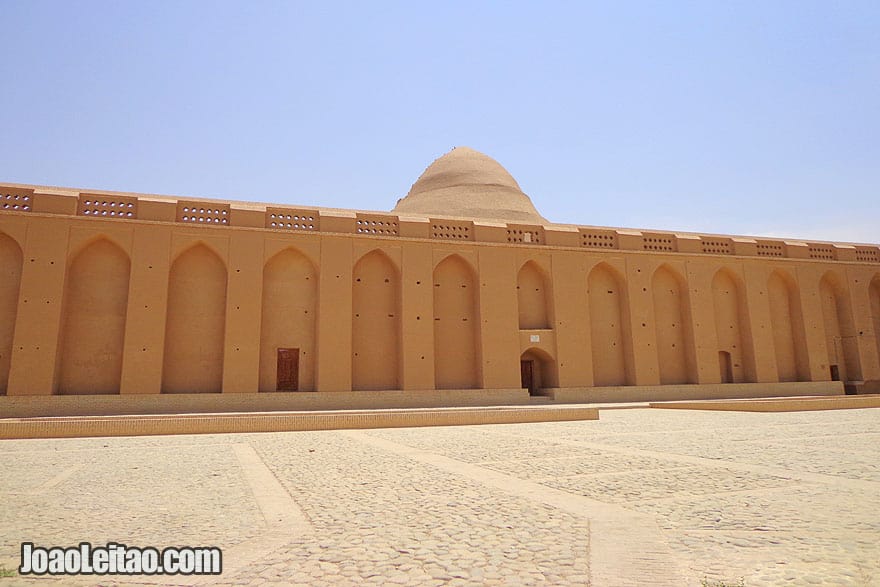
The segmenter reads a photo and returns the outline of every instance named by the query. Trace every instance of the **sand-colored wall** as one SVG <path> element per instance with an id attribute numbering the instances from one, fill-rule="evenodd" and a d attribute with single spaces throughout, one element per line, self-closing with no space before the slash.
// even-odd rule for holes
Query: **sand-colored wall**
<path id="1" fill-rule="evenodd" d="M 880 266 L 869 247 L 788 243 L 761 250 L 755 240 L 710 241 L 687 235 L 662 238 L 632 231 L 545 226 L 535 230 L 542 242 L 521 242 L 507 225 L 473 222 L 468 231 L 432 234 L 429 220 L 343 211 L 313 213 L 312 228 L 297 230 L 268 227 L 268 211 L 230 205 L 216 208 L 216 221 L 199 225 L 183 220 L 181 203 L 135 197 L 137 217 L 85 217 L 80 196 L 32 191 L 33 210 L 0 211 L 0 389 L 9 396 L 68 394 L 255 393 L 277 389 L 277 349 L 299 349 L 299 390 L 329 392 L 456 389 L 511 389 L 521 385 L 520 361 L 532 361 L 537 387 L 577 389 L 639 387 L 695 385 L 711 397 L 728 376 L 733 383 L 828 382 L 835 364 L 844 382 L 880 381 Z"/>
<path id="2" fill-rule="evenodd" d="M 17 243 L 7 235 L 0 234 L 0 394 L 6 391 L 10 367 L 17 311 L 22 265 L 22 253 Z"/>
<path id="3" fill-rule="evenodd" d="M 277 387 L 277 348 L 300 349 L 298 391 L 315 391 L 315 376 L 318 297 L 318 270 L 305 255 L 293 248 L 287 248 L 275 254 L 267 263 L 263 271 L 263 281 L 261 311 L 260 352 L 260 391 L 275 391 Z"/>

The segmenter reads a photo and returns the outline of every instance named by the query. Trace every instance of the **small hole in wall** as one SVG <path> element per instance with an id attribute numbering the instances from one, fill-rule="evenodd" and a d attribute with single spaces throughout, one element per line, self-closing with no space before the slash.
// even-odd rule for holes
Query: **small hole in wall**
<path id="1" fill-rule="evenodd" d="M 389 283 L 390 281 L 391 280 L 387 278 L 383 281 L 386 283 Z"/>
<path id="2" fill-rule="evenodd" d="M 416 319 L 419 320 L 420 320 L 420 316 L 417 316 Z"/>
<path id="3" fill-rule="evenodd" d="M 153 267 L 154 266 L 150 265 L 149 264 L 148 269 L 153 269 Z"/>
<path id="4" fill-rule="evenodd" d="M 50 265 L 54 265 L 54 261 L 50 261 Z"/>
<path id="5" fill-rule="evenodd" d="M 240 273 L 240 269 L 236 269 L 236 273 Z"/>
<path id="6" fill-rule="evenodd" d="M 354 353 L 353 357 L 354 356 L 356 357 L 359 356 L 358 353 Z"/>
<path id="7" fill-rule="evenodd" d="M 143 351 L 145 352 L 147 350 L 146 347 L 143 347 L 142 350 Z"/>
<path id="8" fill-rule="evenodd" d="M 236 306 L 236 310 L 240 310 L 240 306 Z"/>
<path id="9" fill-rule="evenodd" d="M 420 281 L 416 281 L 416 285 L 420 285 L 421 283 Z"/>
<path id="10" fill-rule="evenodd" d="M 423 360 L 425 359 L 425 356 L 422 356 L 420 357 L 422 361 Z"/>

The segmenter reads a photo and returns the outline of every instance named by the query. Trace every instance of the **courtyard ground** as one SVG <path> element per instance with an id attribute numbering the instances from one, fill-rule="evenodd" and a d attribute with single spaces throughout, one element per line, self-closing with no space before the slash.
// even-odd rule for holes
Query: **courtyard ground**
<path id="1" fill-rule="evenodd" d="M 218 577 L 98 577 L 56 580 L 60 584 L 138 585 L 142 584 L 319 585 L 399 584 L 410 585 L 692 585 L 743 582 L 746 587 L 772 585 L 880 585 L 880 409 L 790 413 L 754 413 L 630 409 L 602 411 L 599 421 L 343 431 L 185 436 L 0 441 L 0 562 L 7 570 L 17 568 L 22 540 L 46 546 L 117 542 L 133 546 L 216 545 L 224 549 L 224 573 Z M 48 581 L 14 576 L 0 579 L 0 587 Z"/>

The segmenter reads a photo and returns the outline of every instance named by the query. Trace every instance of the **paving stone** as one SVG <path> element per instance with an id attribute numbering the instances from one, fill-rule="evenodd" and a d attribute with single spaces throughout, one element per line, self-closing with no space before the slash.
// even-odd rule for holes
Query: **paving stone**
<path id="1" fill-rule="evenodd" d="M 659 533 L 674 555 L 666 563 L 680 567 L 688 585 L 698 586 L 703 578 L 734 583 L 742 577 L 748 587 L 780 585 L 872 585 L 880 579 L 880 426 L 880 412 L 869 410 L 767 414 L 646 410 L 603 410 L 600 421 L 336 432 L 0 441 L 4 470 L 0 480 L 0 564 L 17 569 L 20 541 L 29 540 L 43 545 L 118 542 L 141 546 L 216 544 L 224 549 L 225 574 L 211 583 L 235 585 L 348 585 L 371 584 L 432 585 L 576 585 L 591 581 L 590 546 L 602 543 L 602 534 L 591 535 L 590 515 L 548 505 L 537 496 L 509 490 L 431 463 L 435 456 L 509 480 L 510 487 L 529 482 L 562 496 L 588 500 L 654 521 L 642 531 Z M 254 487 L 237 460 L 232 446 L 244 443 L 253 448 L 306 522 L 295 530 L 273 527 L 264 518 Z M 71 577 L 30 579 L 4 579 L 3 585 L 44 583 L 91 585 L 95 580 Z M 372 437 L 429 457 L 413 458 L 365 442 Z M 112 577 L 105 585 L 169 583 L 161 579 Z M 637 539 L 626 548 L 642 548 Z"/>

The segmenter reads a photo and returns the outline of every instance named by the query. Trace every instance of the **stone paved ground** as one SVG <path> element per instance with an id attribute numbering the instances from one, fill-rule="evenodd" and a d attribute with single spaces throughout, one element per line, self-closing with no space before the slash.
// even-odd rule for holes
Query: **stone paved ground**
<path id="1" fill-rule="evenodd" d="M 134 545 L 218 545 L 224 548 L 224 574 L 201 582 L 234 585 L 345 585 L 376 584 L 433 585 L 700 585 L 701 580 L 735 582 L 742 578 L 746 586 L 793 585 L 880 585 L 880 409 L 770 414 L 639 409 L 602 411 L 599 421 L 436 428 L 159 437 L 0 441 L 0 564 L 16 569 L 21 540 L 47 545 L 118 542 Z M 106 577 L 56 581 L 60 584 L 199 584 L 188 578 Z M 0 586 L 46 582 L 14 577 L 0 579 Z"/>

